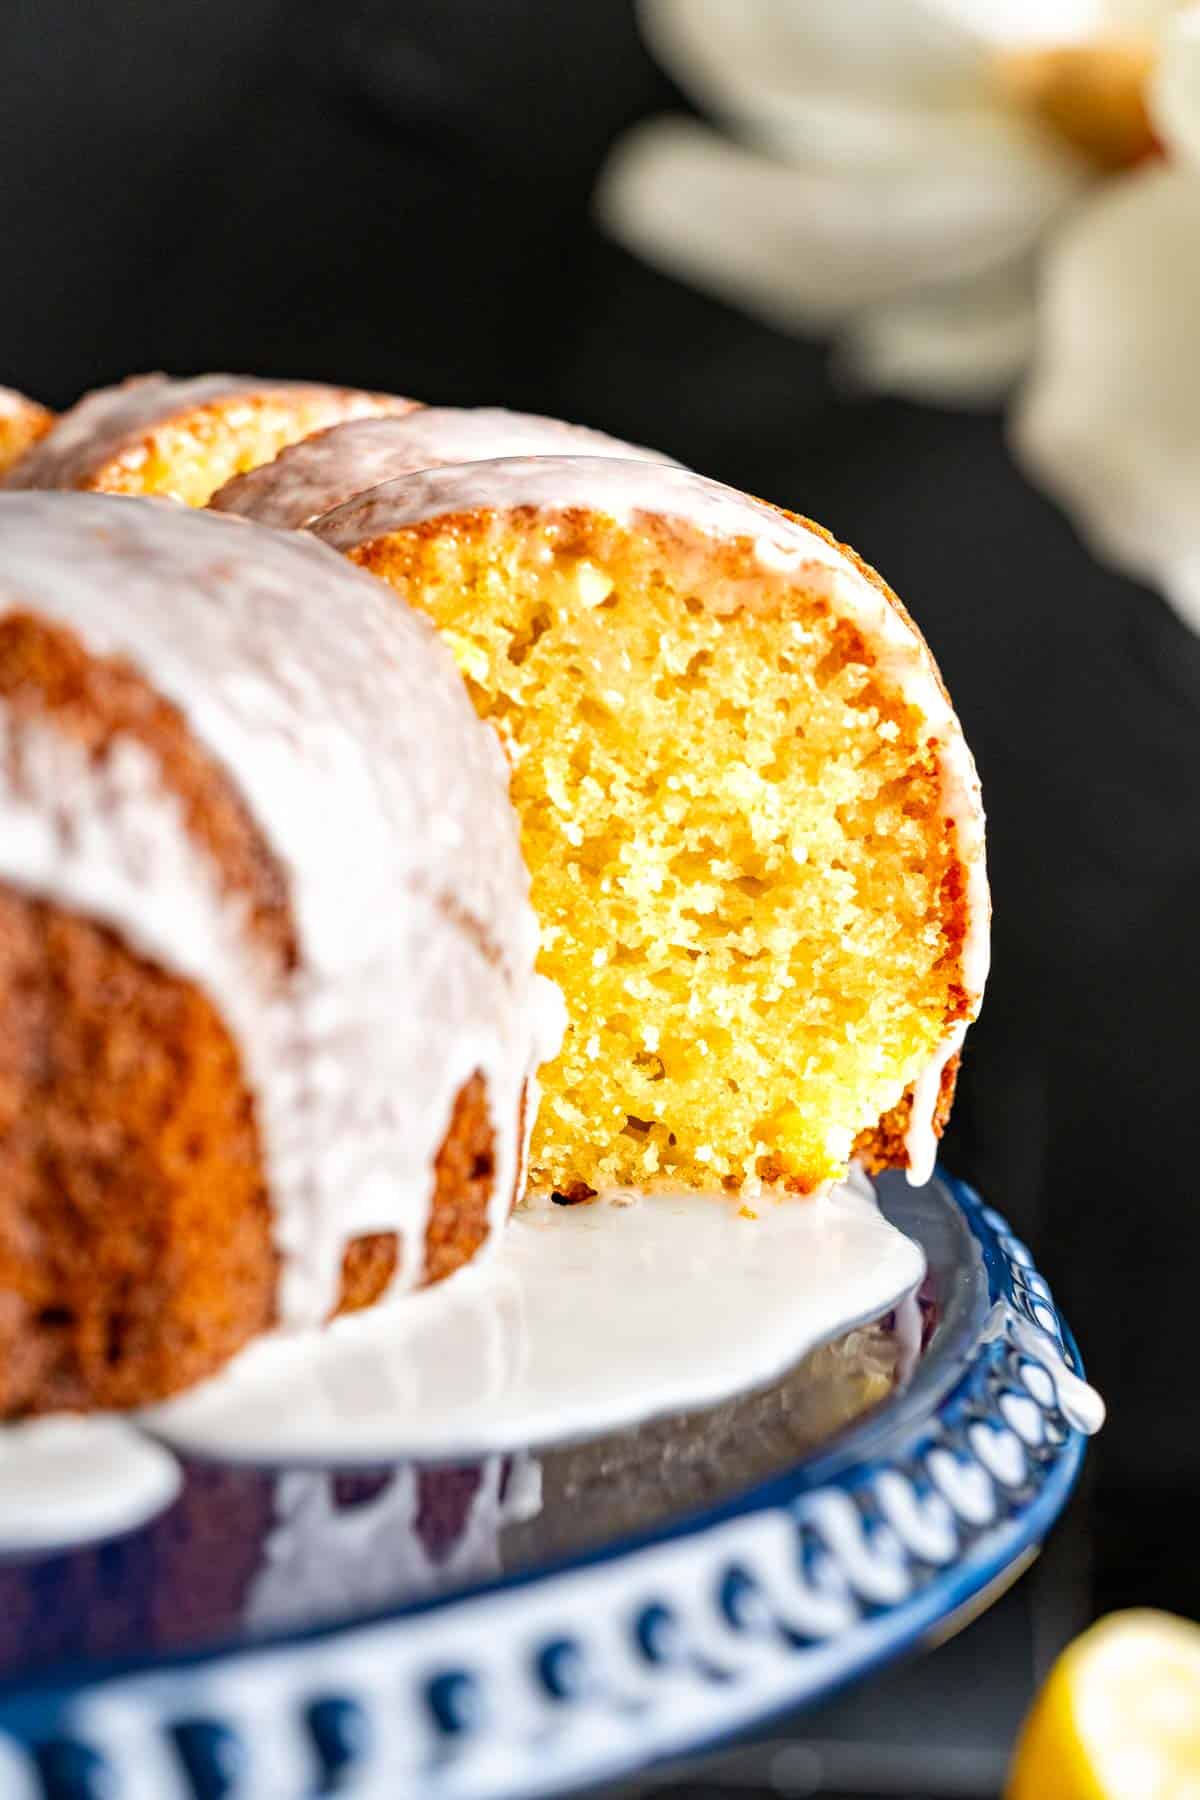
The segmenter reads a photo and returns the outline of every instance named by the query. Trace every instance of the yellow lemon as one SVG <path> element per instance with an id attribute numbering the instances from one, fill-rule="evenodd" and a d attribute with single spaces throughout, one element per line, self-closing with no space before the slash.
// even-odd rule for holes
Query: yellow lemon
<path id="1" fill-rule="evenodd" d="M 1113 1614 L 1087 1631 L 1060 1656 L 1021 1731 L 1005 1800 L 1200 1800 L 1200 1626 L 1155 1610 L 1136 1610 Z"/>

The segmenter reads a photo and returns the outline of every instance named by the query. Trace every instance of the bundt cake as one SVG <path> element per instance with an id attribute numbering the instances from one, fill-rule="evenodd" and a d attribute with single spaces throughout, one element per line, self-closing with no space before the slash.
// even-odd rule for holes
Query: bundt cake
<path id="1" fill-rule="evenodd" d="M 236 513 L 281 528 L 302 528 L 341 503 L 388 480 L 434 466 L 533 455 L 586 455 L 666 462 L 672 459 L 560 420 L 490 408 L 421 408 L 400 417 L 357 420 L 330 428 L 283 450 L 277 458 L 233 479 L 215 493 L 210 503 L 214 509 Z"/>
<path id="2" fill-rule="evenodd" d="M 503 759 L 429 625 L 311 538 L 147 500 L 56 494 L 0 494 L 0 1414 L 146 1403 L 203 1376 L 269 1324 L 306 1325 L 456 1269 L 496 1232 L 519 1186 L 530 1078 L 553 1028 L 553 996 L 534 972 L 537 939 Z"/>
<path id="3" fill-rule="evenodd" d="M 54 416 L 49 410 L 12 389 L 0 386 L 0 479 L 19 458 L 50 429 Z"/>
<path id="4" fill-rule="evenodd" d="M 564 991 L 570 1023 L 561 1056 L 546 1072 L 531 1152 L 530 1184 L 574 1197 L 613 1186 L 712 1185 L 752 1195 L 763 1181 L 806 1193 L 843 1174 L 853 1153 L 869 1168 L 907 1164 L 914 1179 L 926 1179 L 953 1088 L 958 1049 L 981 996 L 987 961 L 988 913 L 981 806 L 973 762 L 927 646 L 900 602 L 868 567 L 811 523 L 682 469 L 609 459 L 540 457 L 437 468 L 388 482 L 321 517 L 311 529 L 431 617 L 456 655 L 480 714 L 495 725 L 508 750 L 543 943 L 541 967 Z"/>
<path id="5" fill-rule="evenodd" d="M 218 374 L 178 380 L 158 374 L 138 377 L 86 395 L 56 421 L 8 473 L 4 485 L 19 489 L 78 489 L 134 495 L 166 495 L 199 507 L 233 475 L 273 458 L 283 447 L 344 420 L 407 413 L 418 404 L 412 400 L 312 383 L 275 381 Z"/>

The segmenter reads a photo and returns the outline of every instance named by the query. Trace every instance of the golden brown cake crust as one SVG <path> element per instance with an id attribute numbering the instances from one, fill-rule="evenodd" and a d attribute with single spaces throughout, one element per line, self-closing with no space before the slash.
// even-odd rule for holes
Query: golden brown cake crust
<path id="1" fill-rule="evenodd" d="M 127 1406 L 163 1394 L 208 1372 L 270 1320 L 276 1270 L 253 1111 L 226 1028 L 198 990 L 132 955 L 110 932 L 10 890 L 0 889 L 4 1180 L 0 1185 L 0 1289 L 10 1300 L 0 1324 L 0 1413 L 74 1406 Z M 249 902 L 249 928 L 275 961 L 286 967 L 294 952 L 284 878 L 225 772 L 196 745 L 179 713 L 122 663 L 90 656 L 71 633 L 16 612 L 0 619 L 0 698 L 16 720 L 40 717 L 99 759 L 118 737 L 133 737 L 150 751 L 228 890 Z"/>
<path id="2" fill-rule="evenodd" d="M 891 1111 L 884 1114 L 876 1127 L 860 1135 L 854 1146 L 854 1157 L 870 1175 L 888 1168 L 908 1167 L 909 1159 L 906 1137 L 910 1121 L 913 1095 L 910 1088 Z M 959 1056 L 952 1056 L 942 1072 L 933 1118 L 933 1130 L 940 1140 L 948 1123 L 953 1104 L 960 1063 Z"/>
<path id="3" fill-rule="evenodd" d="M 495 1167 L 493 1135 L 488 1115 L 485 1084 L 478 1074 L 462 1089 L 435 1166 L 435 1194 L 425 1241 L 425 1284 L 441 1281 L 471 1259 L 488 1235 L 488 1208 Z M 383 1292 L 396 1268 L 396 1240 L 392 1234 L 377 1234 L 356 1240 L 348 1247 L 343 1263 L 339 1312 L 354 1311 L 370 1304 Z"/>
<path id="4" fill-rule="evenodd" d="M 0 885 L 0 1417 L 62 1408 L 123 1407 L 148 1403 L 211 1373 L 274 1318 L 277 1264 L 253 1102 L 225 1026 L 199 988 L 139 957 L 104 927 Z M 40 716 L 99 759 L 117 737 L 133 737 L 150 751 L 227 889 L 248 901 L 248 929 L 281 970 L 295 955 L 286 881 L 225 771 L 195 743 L 179 713 L 124 663 L 89 656 L 70 632 L 15 613 L 0 620 L 0 699 L 16 718 Z M 483 1080 L 477 1074 L 461 1091 L 437 1161 L 425 1279 L 439 1280 L 474 1254 L 486 1235 L 495 1152 Z M 381 1295 L 396 1267 L 396 1240 L 378 1236 L 356 1241 L 346 1253 L 339 1308 L 363 1307 Z"/>
<path id="5" fill-rule="evenodd" d="M 270 1319 L 276 1273 L 253 1109 L 228 1032 L 199 991 L 132 955 L 110 932 L 0 887 L 0 958 L 3 1178 L 0 1191 L 0 1412 L 138 1404 L 206 1374 Z M 284 878 L 224 770 L 195 743 L 180 715 L 125 664 L 89 655 L 70 631 L 15 612 L 0 619 L 0 699 L 15 721 L 41 718 L 99 760 L 117 739 L 132 737 L 150 751 L 226 889 L 248 902 L 248 928 L 277 965 L 287 967 L 295 951 Z"/>
<path id="6" fill-rule="evenodd" d="M 235 1047 L 208 1000 L 196 987 L 138 958 L 105 929 L 0 886 L 0 987 L 5 1021 L 0 1036 L 0 1417 L 68 1408 L 129 1407 L 159 1399 L 213 1372 L 274 1319 L 278 1268 L 254 1110 Z M 441 1280 L 474 1255 L 486 1236 L 495 1157 L 484 1083 L 477 1074 L 460 1093 L 438 1158 L 426 1250 L 426 1282 Z M 352 1242 L 345 1255 L 338 1311 L 362 1308 L 382 1295 L 397 1267 L 395 1238 L 378 1234 Z"/>
<path id="7" fill-rule="evenodd" d="M 911 1088 L 871 1131 L 863 1133 L 855 1143 L 855 1157 L 870 1175 L 891 1167 L 907 1168 L 910 1160 L 906 1137 L 912 1109 L 913 1096 Z M 968 929 L 966 884 L 962 864 L 954 861 L 942 891 L 942 916 L 950 951 L 961 955 Z M 776 510 L 817 534 L 847 558 L 914 630 L 919 630 L 907 608 L 887 582 L 851 547 L 840 542 L 829 531 L 807 517 L 776 506 Z M 952 1111 L 961 1059 L 957 1054 L 949 1059 L 943 1070 L 932 1123 L 936 1138 L 942 1138 Z M 960 984 L 957 1000 L 947 1015 L 947 1024 L 968 1017 L 971 999 Z M 944 698 L 951 703 L 940 668 L 930 651 L 930 664 Z M 953 831 L 953 824 L 946 820 L 946 829 Z"/>
<path id="8" fill-rule="evenodd" d="M 0 891 L 0 975 L 5 995 L 22 994 L 22 1030 L 13 1031 L 8 1003 L 3 1043 L 5 1112 L 0 1287 L 16 1298 L 0 1345 L 0 1413 L 65 1407 L 130 1406 L 161 1396 L 209 1372 L 271 1320 L 276 1262 L 252 1106 L 229 1035 L 202 993 L 135 957 L 104 929 L 17 894 Z"/>
<path id="9" fill-rule="evenodd" d="M 54 414 L 43 406 L 12 389 L 0 387 L 0 481 L 17 461 L 48 432 L 54 421 Z"/>

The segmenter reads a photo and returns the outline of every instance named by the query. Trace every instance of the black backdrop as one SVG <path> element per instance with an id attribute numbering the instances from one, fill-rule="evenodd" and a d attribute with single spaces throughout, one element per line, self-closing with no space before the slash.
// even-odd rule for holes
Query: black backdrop
<path id="1" fill-rule="evenodd" d="M 786 339 L 637 266 L 590 226 L 588 192 L 608 142 L 634 117 L 680 101 L 640 48 L 628 6 L 612 0 L 213 0 L 8 0 L 0 18 L 0 379 L 56 404 L 135 369 L 219 369 L 338 378 L 450 402 L 486 402 L 556 412 L 665 448 L 690 464 L 817 516 L 878 564 L 906 599 L 937 653 L 977 753 L 989 808 L 996 923 L 994 982 L 973 1042 L 947 1154 L 1035 1239 L 1113 1409 L 1097 1467 L 1112 1487 L 1193 1487 L 1200 1471 L 1188 1384 L 1200 1221 L 1191 1172 L 1200 1080 L 1196 890 L 1200 873 L 1200 644 L 1158 599 L 1093 564 L 1059 515 L 1012 468 L 999 418 L 845 398 L 829 385 L 822 348 Z"/>

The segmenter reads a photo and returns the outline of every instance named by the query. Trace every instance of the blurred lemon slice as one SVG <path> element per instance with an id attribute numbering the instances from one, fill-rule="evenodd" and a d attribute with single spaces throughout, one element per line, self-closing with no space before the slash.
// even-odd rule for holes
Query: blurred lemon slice
<path id="1" fill-rule="evenodd" d="M 1200 1626 L 1155 1610 L 1116 1613 L 1085 1632 L 1057 1661 L 1021 1732 L 1005 1800 L 1200 1800 Z"/>

